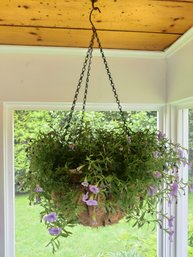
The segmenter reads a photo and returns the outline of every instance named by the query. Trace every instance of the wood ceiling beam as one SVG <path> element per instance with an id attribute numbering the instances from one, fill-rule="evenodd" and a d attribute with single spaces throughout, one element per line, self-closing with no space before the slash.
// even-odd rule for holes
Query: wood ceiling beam
<path id="1" fill-rule="evenodd" d="M 97 2 L 97 4 L 101 10 L 101 14 L 97 12 L 93 14 L 93 19 L 98 29 L 108 29 L 121 30 L 170 33 L 184 33 L 193 23 L 193 1 L 182 1 L 138 0 L 134 1 L 128 0 L 111 1 L 101 0 Z M 89 1 L 82 0 L 82 1 L 73 0 L 69 1 L 61 0 L 52 1 L 46 0 L 30 0 L 26 1 L 20 0 L 11 1 L 7 0 L 0 0 L 0 25 L 15 25 L 38 26 L 53 27 L 80 28 L 90 28 L 88 17 L 91 5 Z"/>
<path id="2" fill-rule="evenodd" d="M 170 45 L 193 25 L 193 0 L 132 0 L 98 0 L 96 6 L 100 8 L 102 13 L 94 12 L 93 17 L 93 21 L 96 27 L 100 32 L 102 39 L 105 48 L 109 48 L 139 50 L 163 50 Z M 12 1 L 8 0 L 0 0 L 0 44 L 38 45 L 83 47 L 87 47 L 89 39 L 89 35 L 91 26 L 88 20 L 89 13 L 91 9 L 91 0 L 29 0 L 16 0 Z"/>
<path id="3" fill-rule="evenodd" d="M 29 45 L 38 46 L 53 46 L 76 47 L 88 47 L 92 31 L 88 30 L 65 29 L 49 28 L 41 28 L 25 27 L 5 26 L 0 26 L 0 40 L 1 44 Z M 167 34 L 151 33 L 126 32 L 114 31 L 98 31 L 99 36 L 103 47 L 111 49 L 120 49 L 143 50 L 147 50 L 158 51 L 167 48 L 169 45 L 180 37 L 180 35 Z"/>

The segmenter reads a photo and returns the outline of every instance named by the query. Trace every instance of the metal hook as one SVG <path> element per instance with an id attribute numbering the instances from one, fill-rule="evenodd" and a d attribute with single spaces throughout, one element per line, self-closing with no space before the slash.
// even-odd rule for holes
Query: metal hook
<path id="1" fill-rule="evenodd" d="M 92 15 L 93 11 L 97 11 L 96 10 L 100 12 L 101 13 L 100 9 L 97 7 L 95 7 L 95 3 L 99 0 L 91 0 L 92 4 L 92 9 L 89 16 L 89 20 L 92 26 L 93 31 L 96 31 L 96 29 L 92 21 Z"/>
<path id="2" fill-rule="evenodd" d="M 100 12 L 101 12 L 99 8 L 94 6 L 95 4 L 98 0 L 91 0 L 92 4 L 92 9 L 97 10 Z"/>

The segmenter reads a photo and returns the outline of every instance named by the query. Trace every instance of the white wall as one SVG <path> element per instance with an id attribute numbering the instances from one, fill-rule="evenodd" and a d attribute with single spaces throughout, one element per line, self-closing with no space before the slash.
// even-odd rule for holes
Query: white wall
<path id="1" fill-rule="evenodd" d="M 4 256 L 3 252 L 4 253 L 4 217 L 4 173 L 3 175 L 4 170 L 3 161 L 4 157 L 3 148 L 3 106 L 0 102 L 0 257 L 2 257 Z"/>
<path id="2" fill-rule="evenodd" d="M 193 97 L 193 29 L 191 29 L 179 41 L 187 42 L 184 45 L 183 42 L 181 47 L 171 55 L 168 56 L 167 61 L 167 92 L 168 90 L 167 96 L 168 94 L 167 101 L 169 102 L 173 102 L 188 98 Z"/>
<path id="3" fill-rule="evenodd" d="M 85 54 L 85 50 L 45 48 L 23 47 L 0 47 L 0 101 L 34 101 L 71 102 L 80 73 Z M 121 102 L 128 103 L 165 103 L 165 90 L 163 86 L 165 83 L 165 71 L 164 60 L 162 56 L 158 54 L 155 59 L 151 54 L 140 57 L 138 56 L 130 57 L 127 51 L 107 51 L 107 57 L 110 68 Z M 93 60 L 89 90 L 88 102 L 114 102 L 113 96 L 101 58 L 97 53 Z"/>

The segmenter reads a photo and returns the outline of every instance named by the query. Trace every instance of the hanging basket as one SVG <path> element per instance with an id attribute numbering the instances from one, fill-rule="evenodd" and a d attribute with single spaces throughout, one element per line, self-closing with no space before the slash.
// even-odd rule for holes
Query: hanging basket
<path id="1" fill-rule="evenodd" d="M 117 223 L 124 217 L 124 213 L 119 206 L 115 203 L 114 202 L 115 207 L 113 211 L 111 212 L 107 211 L 105 205 L 107 204 L 105 203 L 106 199 L 104 198 L 100 198 L 99 205 L 100 206 L 88 206 L 84 203 L 82 203 L 82 194 L 81 196 L 78 203 L 78 204 L 83 207 L 83 211 L 80 211 L 79 215 L 78 213 L 78 219 L 81 225 L 92 227 L 97 227 L 111 225 Z"/>
<path id="2" fill-rule="evenodd" d="M 136 219 L 139 225 L 147 222 L 150 214 L 156 219 L 157 211 L 156 207 L 159 199 L 170 192 L 171 183 L 176 183 L 176 175 L 168 173 L 171 170 L 177 170 L 181 163 L 186 163 L 186 158 L 179 154 L 179 147 L 169 142 L 160 132 L 147 130 L 132 131 L 129 137 L 125 135 L 125 131 L 119 125 L 112 127 L 108 122 L 100 125 L 98 129 L 93 127 L 93 122 L 85 122 L 82 131 L 76 138 L 76 133 L 77 125 L 72 126 L 68 133 L 55 132 L 42 134 L 38 139 L 33 142 L 28 152 L 31 164 L 30 171 L 28 175 L 28 183 L 31 188 L 31 201 L 37 193 L 43 200 L 43 206 L 49 206 L 49 209 L 45 209 L 45 214 L 54 210 L 60 218 L 61 224 L 80 224 L 93 227 L 110 225 L 116 223 L 125 216 L 128 220 Z M 183 182 L 179 181 L 177 187 L 183 187 Z M 37 184 L 43 190 L 36 190 Z M 162 189 L 165 182 L 166 188 Z"/>
<path id="3" fill-rule="evenodd" d="M 128 150 L 128 141 L 124 132 L 120 129 L 106 130 L 106 128 L 95 129 L 87 121 L 87 123 L 78 138 L 73 138 L 73 127 L 65 137 L 71 140 L 69 144 L 68 140 L 65 145 L 61 139 L 57 139 L 56 135 L 48 134 L 40 140 L 41 143 L 36 145 L 33 149 L 33 153 L 42 148 L 43 153 L 45 160 L 41 160 L 42 164 L 44 162 L 48 166 L 53 166 L 55 162 L 55 169 L 60 174 L 59 177 L 48 178 L 56 184 L 56 189 L 51 188 L 50 196 L 60 213 L 64 213 L 64 217 L 69 218 L 67 214 L 71 212 L 75 214 L 73 218 L 78 223 L 86 226 L 95 227 L 110 225 L 116 223 L 125 216 L 124 210 L 122 209 L 118 199 L 117 193 L 113 192 L 111 178 L 113 172 L 120 173 L 120 177 L 124 175 L 119 171 L 124 170 L 124 165 L 122 165 L 122 154 L 119 148 L 124 147 L 127 152 Z M 59 187 L 57 182 L 63 175 L 68 183 L 67 187 L 74 192 L 72 200 L 75 204 L 69 208 L 62 206 L 62 202 L 66 202 L 66 191 L 68 191 L 65 186 Z M 92 169 L 101 169 L 101 173 L 106 173 L 106 177 L 103 182 L 98 181 L 98 174 L 92 174 Z M 48 165 L 47 156 L 45 156 L 45 148 L 52 156 L 52 163 Z M 97 202 L 97 205 L 88 205 L 86 200 L 89 200 L 92 199 Z M 90 190 L 90 186 L 96 187 L 98 191 L 96 195 Z M 109 151 L 115 143 L 117 146 L 112 153 Z M 39 165 L 34 163 L 39 160 L 32 158 L 33 166 L 37 166 Z M 45 144 L 48 142 L 52 152 L 52 155 Z M 109 159 L 113 160 L 109 164 L 105 161 Z M 42 186 L 42 182 L 38 178 L 38 184 Z M 43 174 L 39 174 L 39 177 L 45 179 Z M 55 172 L 51 170 L 50 174 L 55 174 Z M 83 201 L 86 194 L 89 196 Z M 60 155 L 64 156 L 63 161 Z M 120 151 L 120 155 L 115 152 Z M 119 140 L 117 140 L 117 136 L 119 136 Z M 37 157 L 40 158 L 40 153 Z"/>
<path id="4" fill-rule="evenodd" d="M 81 224 L 85 226 L 93 227 L 97 227 L 111 225 L 119 222 L 119 220 L 123 218 L 125 215 L 123 211 L 120 207 L 119 204 L 114 201 L 113 202 L 113 197 L 112 195 L 107 198 L 103 195 L 98 196 L 97 199 L 97 206 L 88 206 L 83 200 L 83 198 L 85 194 L 84 190 L 82 186 L 72 185 L 74 186 L 74 190 L 77 191 L 77 201 L 76 205 L 77 213 L 76 215 L 77 223 Z M 60 193 L 52 192 L 52 198 L 55 204 L 60 208 L 59 206 L 61 203 L 62 198 L 62 194 Z M 107 200 L 111 202 L 111 208 L 113 205 L 113 210 L 111 210 L 111 211 L 106 208 L 107 204 Z"/>

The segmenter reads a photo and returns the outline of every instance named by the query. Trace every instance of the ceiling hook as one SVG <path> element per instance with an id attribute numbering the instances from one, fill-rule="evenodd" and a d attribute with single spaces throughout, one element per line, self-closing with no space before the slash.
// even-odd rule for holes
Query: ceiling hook
<path id="1" fill-rule="evenodd" d="M 89 16 L 89 20 L 92 26 L 93 31 L 96 31 L 96 29 L 92 21 L 92 15 L 93 11 L 99 11 L 101 13 L 100 9 L 97 7 L 95 7 L 95 3 L 99 0 L 91 0 L 92 4 L 92 9 Z"/>
<path id="2" fill-rule="evenodd" d="M 100 9 L 97 7 L 95 7 L 95 3 L 99 0 L 91 0 L 92 4 L 92 8 L 93 10 L 97 10 L 101 13 Z"/>

